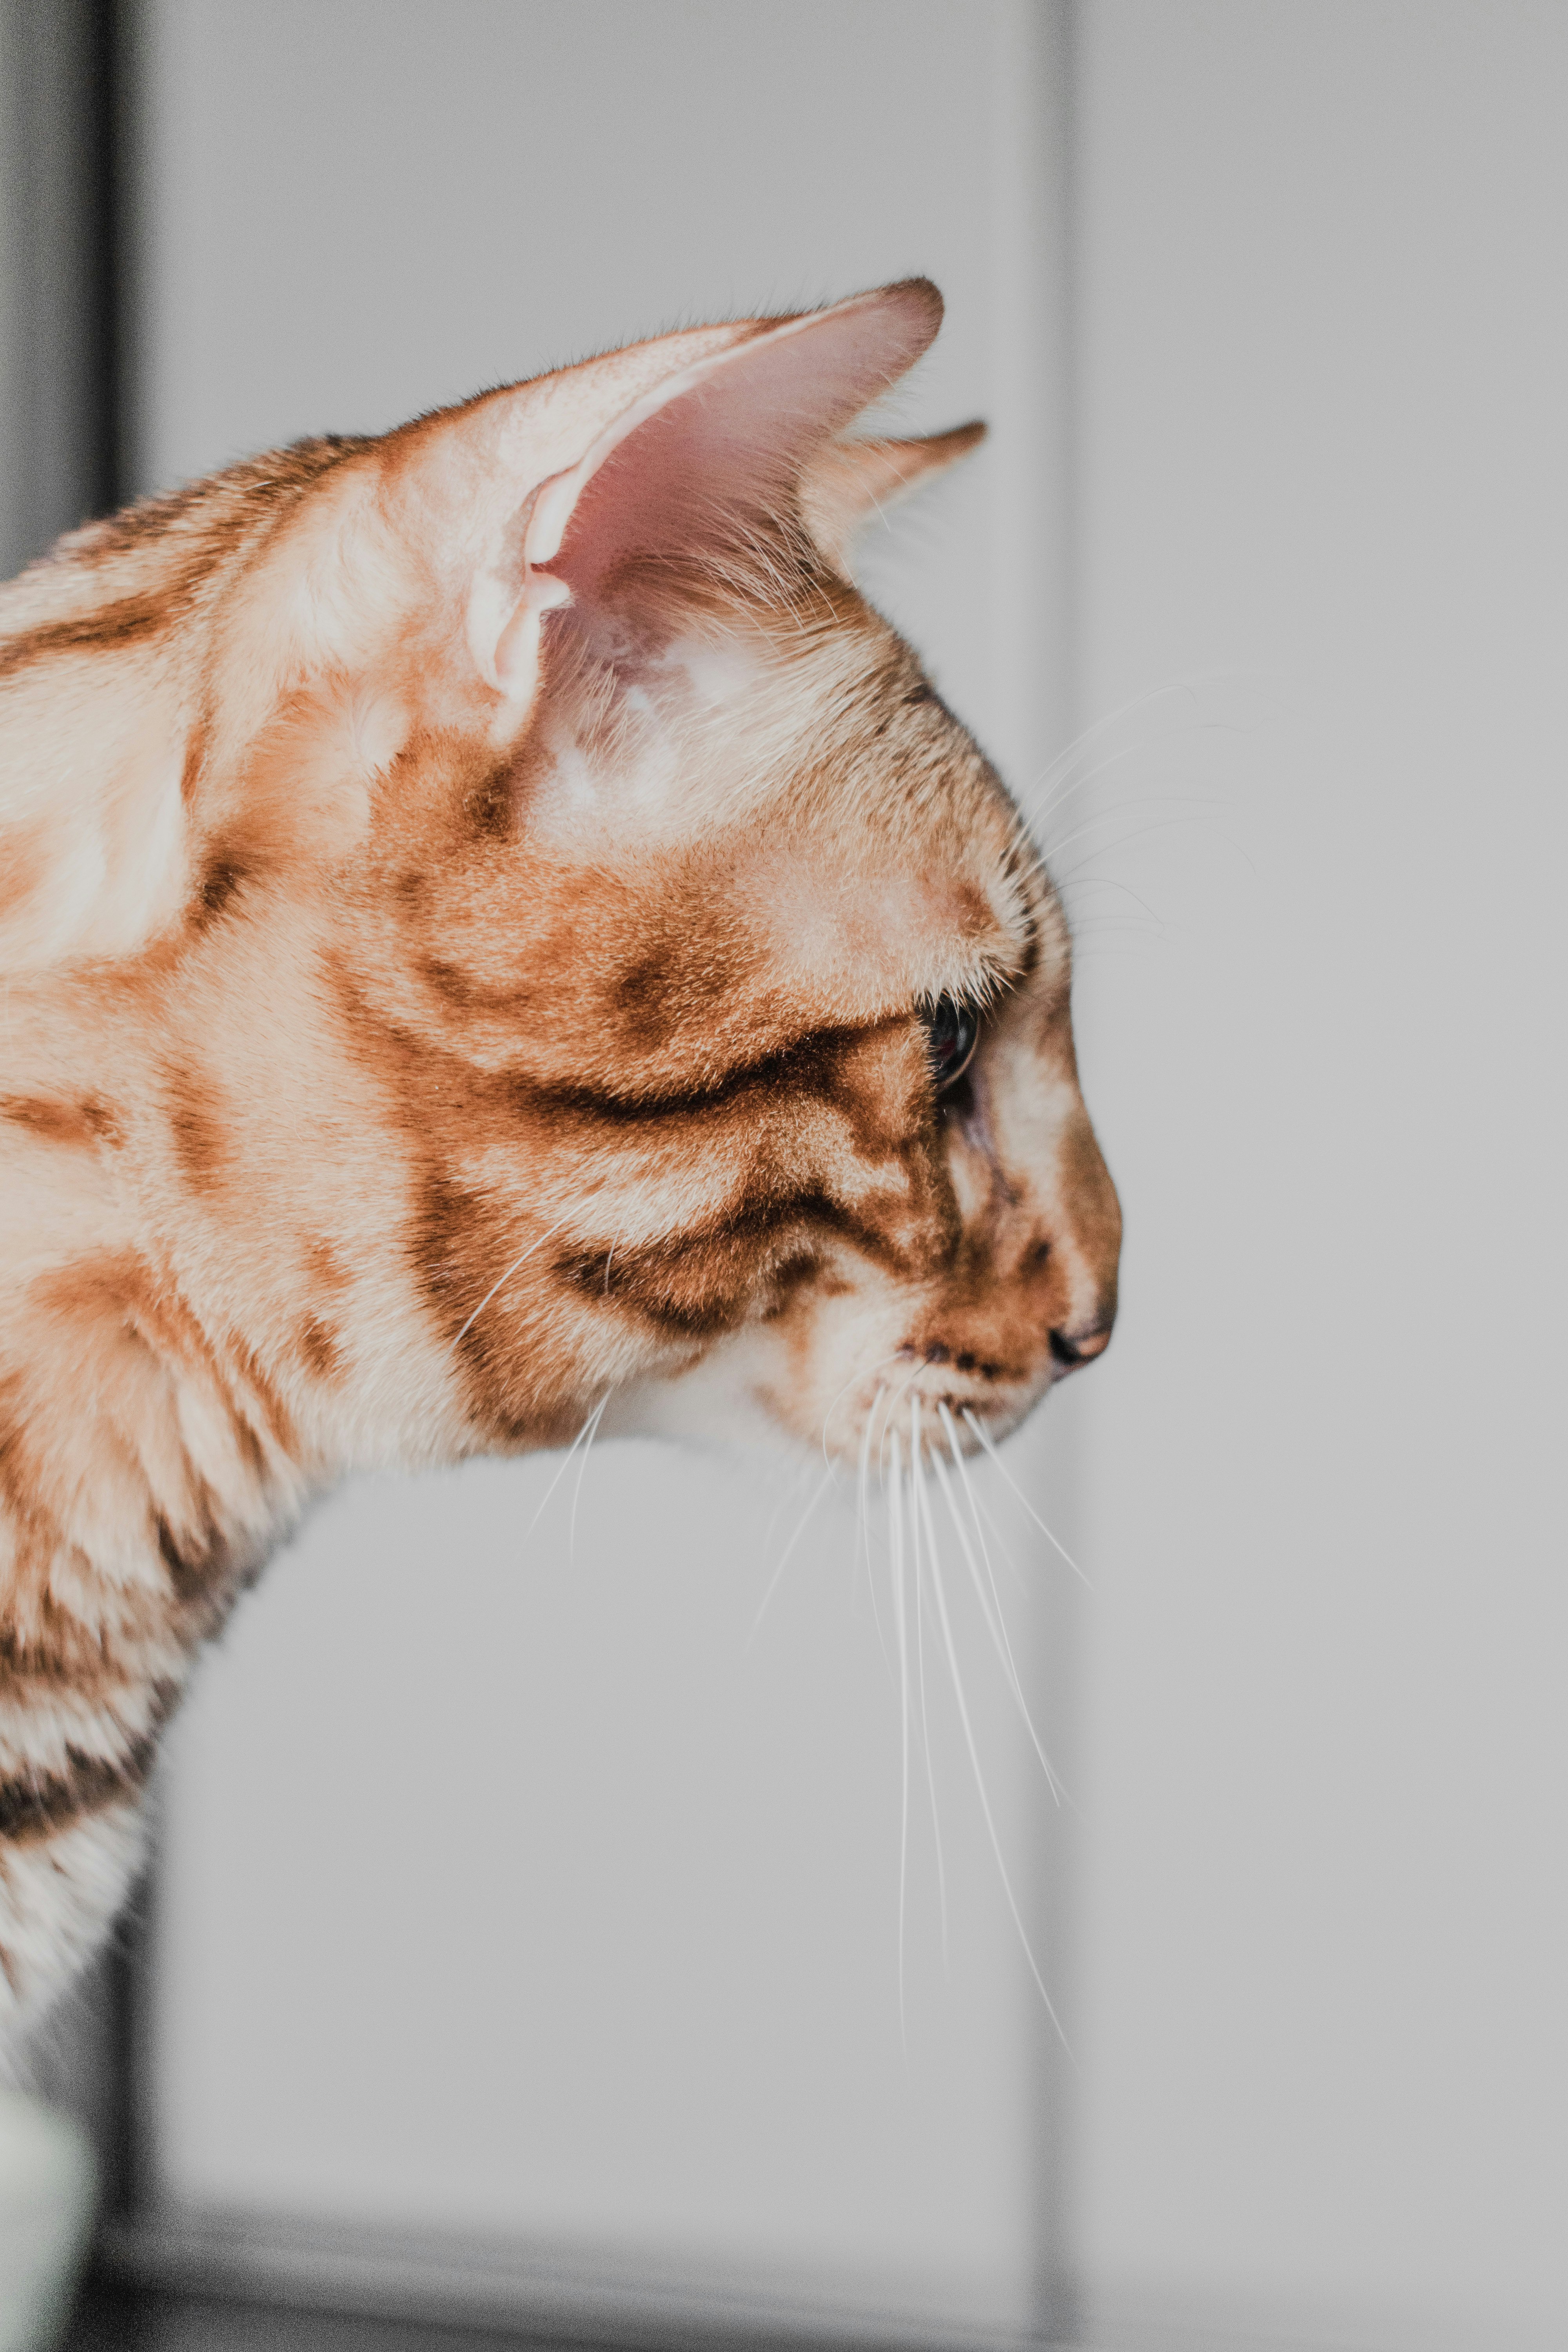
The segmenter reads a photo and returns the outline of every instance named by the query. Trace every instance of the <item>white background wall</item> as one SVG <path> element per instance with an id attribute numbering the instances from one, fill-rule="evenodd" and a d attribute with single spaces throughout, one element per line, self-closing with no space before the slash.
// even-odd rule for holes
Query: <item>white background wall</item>
<path id="1" fill-rule="evenodd" d="M 1019 2321 L 1070 2248 L 1103 2334 L 1392 2345 L 1558 2343 L 1568 2326 L 1561 1509 L 1561 989 L 1568 16 L 1464 0 L 1093 0 L 1078 11 L 1070 205 L 1049 216 L 1050 79 L 1023 71 L 1025 6 L 270 8 L 156 0 L 146 363 L 149 480 L 306 428 L 364 425 L 640 329 L 930 268 L 951 295 L 950 331 L 909 414 L 931 424 L 1000 404 L 1004 441 L 902 538 L 887 588 L 954 695 L 1026 779 L 1070 729 L 1051 695 L 1053 352 L 1050 217 L 1072 231 L 1076 723 L 1108 720 L 1045 821 L 1080 918 L 1086 1075 L 1130 1216 L 1123 1324 L 1108 1361 L 1052 1408 L 1074 1451 L 1096 1601 L 1036 1617 L 1033 1679 L 1080 1782 L 1077 1864 L 998 1737 L 1000 1802 L 1079 2059 L 1074 2136 L 956 1763 L 939 1738 L 953 1926 L 946 1979 L 921 1848 L 906 2060 L 892 1993 L 893 1715 L 839 1543 L 807 1540 L 758 1642 L 744 1640 L 770 1557 L 747 1476 L 628 1454 L 593 1464 L 570 1568 L 562 1495 L 525 1547 L 538 1475 L 502 1468 L 331 1505 L 246 1613 L 182 1729 L 171 1786 L 159 2038 L 161 2159 L 172 2196 L 468 2221 L 766 2271 L 784 2293 L 923 2306 L 932 2326 Z M 398 1760 L 411 1711 L 447 1722 L 451 1770 L 435 1786 Z"/>
<path id="2" fill-rule="evenodd" d="M 1272 2324 L 1352 2343 L 1568 2341 L 1568 1738 L 1563 1353 L 1564 686 L 1568 681 L 1568 13 L 1558 6 L 1096 0 L 1081 16 L 1077 186 L 1079 709 L 1095 718 L 1169 680 L 1230 673 L 1112 730 L 1128 757 L 1105 787 L 1130 799 L 1213 793 L 1213 825 L 1153 834 L 1108 862 L 1165 919 L 1163 942 L 1124 939 L 1086 966 L 1079 1000 L 1096 1108 L 1129 1210 L 1124 1323 L 1102 1372 L 1074 1396 L 1101 1596 L 1087 1633 L 1086 1878 L 1079 1923 L 1085 2028 L 1079 2217 L 1085 2260 L 1109 2300 L 1266 2335 Z"/>

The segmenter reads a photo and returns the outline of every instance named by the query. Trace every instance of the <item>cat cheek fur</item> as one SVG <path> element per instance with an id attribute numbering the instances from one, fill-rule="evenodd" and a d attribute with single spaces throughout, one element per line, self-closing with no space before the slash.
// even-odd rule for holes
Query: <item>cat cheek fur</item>
<path id="1" fill-rule="evenodd" d="M 826 1240 L 792 1266 L 765 1316 L 649 1412 L 653 1428 L 698 1433 L 715 1425 L 755 1433 L 763 1418 L 849 1465 L 868 1437 L 883 1450 L 893 1430 L 907 1433 L 917 1404 L 931 1422 L 947 1412 L 962 1433 L 972 1411 L 995 1438 L 1012 1429 L 1074 1361 L 1091 1357 L 1113 1320 L 1121 1212 L 1078 1093 L 1069 1048 L 1043 1054 L 1005 1035 L 984 1052 L 972 1086 L 973 1107 L 945 1128 L 943 1164 L 928 1171 L 924 1201 L 916 1181 L 882 1198 L 863 1194 L 860 1213 L 882 1212 L 848 1249 Z"/>
<path id="2" fill-rule="evenodd" d="M 369 439 L 301 443 L 80 531 L 0 594 L 0 969 L 7 1006 L 0 1087 L 0 2042 L 39 2011 L 100 1938 L 139 1856 L 139 1794 L 195 1655 L 310 1495 L 352 1469 L 563 1443 L 603 1410 L 605 1426 L 759 1426 L 843 1458 L 944 1408 L 961 1441 L 1009 1428 L 1054 1379 L 1102 1347 L 1114 1309 L 1120 1213 L 1079 1097 L 1069 1028 L 1069 946 L 1056 898 L 995 774 L 847 572 L 859 520 L 975 444 L 976 426 L 919 442 L 841 437 L 935 334 L 935 289 L 915 281 L 805 318 L 734 322 L 647 342 Z M 939 1099 L 921 1016 L 946 995 L 986 1007 L 973 1067 Z"/>

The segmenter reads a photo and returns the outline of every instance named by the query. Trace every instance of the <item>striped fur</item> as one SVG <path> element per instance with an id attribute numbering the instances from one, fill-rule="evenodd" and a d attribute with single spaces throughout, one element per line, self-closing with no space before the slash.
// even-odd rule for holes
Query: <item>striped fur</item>
<path id="1" fill-rule="evenodd" d="M 31 2018 L 102 1934 L 138 1858 L 137 1801 L 195 1655 L 307 1498 L 356 1465 L 434 1463 L 559 1444 L 605 1401 L 619 1426 L 670 1426 L 739 1402 L 795 1441 L 858 1452 L 880 1368 L 900 1358 L 908 1398 L 972 1408 L 998 1434 L 1110 1333 L 1120 1217 L 1077 1087 L 1066 925 L 996 776 L 843 568 L 862 510 L 970 446 L 973 429 L 926 444 L 846 443 L 842 430 L 926 345 L 940 305 L 917 283 L 812 316 L 692 331 L 493 394 L 374 440 L 321 440 L 260 458 L 73 536 L 0 597 L 0 2036 Z M 986 1007 L 973 1068 L 939 1098 L 921 1013 L 947 995 Z"/>

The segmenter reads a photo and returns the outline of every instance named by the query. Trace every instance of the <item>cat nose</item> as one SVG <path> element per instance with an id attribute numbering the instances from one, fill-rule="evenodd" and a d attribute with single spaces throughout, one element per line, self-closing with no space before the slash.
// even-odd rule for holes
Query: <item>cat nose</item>
<path id="1" fill-rule="evenodd" d="M 1108 1318 L 1102 1321 L 1080 1329 L 1053 1328 L 1048 1335 L 1049 1350 L 1054 1360 L 1068 1370 L 1092 1360 L 1105 1350 L 1111 1335 L 1112 1318 Z"/>

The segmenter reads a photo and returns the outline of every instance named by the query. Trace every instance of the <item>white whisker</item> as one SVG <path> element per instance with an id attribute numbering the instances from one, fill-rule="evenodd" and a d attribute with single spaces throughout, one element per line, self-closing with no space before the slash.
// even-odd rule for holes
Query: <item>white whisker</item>
<path id="1" fill-rule="evenodd" d="M 1204 816 L 1188 814 L 1181 817 L 1164 819 L 1125 831 L 1086 853 L 1072 873 L 1086 871 L 1095 859 L 1108 855 L 1113 850 L 1146 841 L 1157 834 L 1184 825 L 1195 825 L 1211 822 Z M 1091 828 L 1086 827 L 1066 838 L 1052 856 L 1059 856 L 1060 850 L 1083 836 Z"/>
<path id="2" fill-rule="evenodd" d="M 1225 796 L 1199 792 L 1195 784 L 1158 795 L 1148 795 L 1139 800 L 1108 798 L 1096 817 L 1087 818 L 1083 814 L 1093 803 L 1083 799 L 1077 810 L 1068 812 L 1068 803 L 1092 785 L 1103 784 L 1113 770 L 1138 757 L 1148 746 L 1137 744 L 1109 753 L 1056 795 L 1031 827 L 1039 863 L 1054 873 L 1054 862 L 1063 843 L 1050 839 L 1049 824 L 1070 816 L 1089 824 L 1114 822 L 1123 808 L 1187 804 L 1205 808 L 1224 809 L 1227 804 Z"/>
<path id="3" fill-rule="evenodd" d="M 944 1402 L 942 1412 L 952 1463 L 963 1486 L 998 1617 L 1005 1629 L 1005 1616 L 984 1531 L 986 1527 L 1020 1591 L 1026 1593 L 1031 1589 L 971 1476 L 952 1416 Z"/>
<path id="4" fill-rule="evenodd" d="M 1026 806 L 1058 775 L 1070 774 L 1078 761 L 1116 724 L 1153 706 L 1183 697 L 1194 700 L 1196 688 L 1226 681 L 1237 675 L 1231 671 L 1215 670 L 1170 680 L 1130 698 L 1086 728 L 1059 751 L 1041 772 L 1017 792 L 1020 803 Z"/>
<path id="5" fill-rule="evenodd" d="M 900 1818 L 898 1930 L 898 1971 L 900 2038 L 907 2050 L 905 1988 L 905 1933 L 909 1845 L 910 1711 L 903 1525 L 901 1451 L 897 1431 L 892 1432 L 893 1470 L 889 1505 L 889 1567 L 900 1674 Z"/>
<path id="6" fill-rule="evenodd" d="M 569 1223 L 569 1218 L 563 1217 L 536 1239 L 516 1257 L 493 1285 L 460 1328 L 452 1343 L 455 1349 L 487 1306 L 521 1265 Z"/>
<path id="7" fill-rule="evenodd" d="M 1054 1801 L 1060 1806 L 1066 1790 L 1038 1737 L 1027 1706 L 988 1561 L 985 1570 L 991 1588 L 989 1598 L 959 1510 L 958 1502 L 939 1452 L 931 1447 L 931 1466 L 937 1476 L 976 1595 L 977 1601 L 1019 1714 L 1044 1771 Z M 934 1528 L 930 1528 L 930 1538 L 934 1550 Z M 929 1498 L 921 1496 L 929 1517 Z"/>
<path id="8" fill-rule="evenodd" d="M 1108 714 L 1067 745 L 1036 778 L 1021 785 L 1016 797 L 1031 833 L 1038 837 L 1047 821 L 1068 797 L 1081 790 L 1100 772 L 1109 761 L 1121 759 L 1129 748 L 1134 751 L 1147 747 L 1150 739 L 1143 738 L 1121 752 L 1108 752 L 1090 759 L 1089 754 L 1117 723 L 1146 704 L 1186 690 L 1178 685 L 1154 690 Z"/>
<path id="9" fill-rule="evenodd" d="M 1055 791 L 1048 790 L 1055 779 L 1071 777 L 1075 767 L 1118 723 L 1163 702 L 1169 703 L 1184 697 L 1195 704 L 1198 689 L 1246 681 L 1258 692 L 1256 678 L 1244 672 L 1215 670 L 1172 681 L 1134 697 L 1104 716 L 1062 749 L 1042 772 L 1017 791 L 1018 803 L 1037 830 L 1059 802 L 1098 772 L 1105 762 L 1100 761 L 1074 783 L 1062 782 Z M 1238 732 L 1237 720 L 1192 719 L 1166 728 L 1161 736 L 1142 736 L 1131 749 L 1153 751 L 1174 737 L 1198 732 Z"/>
<path id="10" fill-rule="evenodd" d="M 587 1425 L 586 1438 L 574 1486 L 569 1530 L 569 1563 L 574 1566 L 575 1535 L 579 1507 L 587 1462 L 594 1440 L 610 1397 L 607 1390 Z"/>
<path id="11" fill-rule="evenodd" d="M 748 1645 L 758 1631 L 787 1564 L 834 1476 L 834 1465 L 830 1464 L 818 1483 L 794 1532 L 775 1566 L 756 1613 L 748 1639 Z"/>
<path id="12" fill-rule="evenodd" d="M 604 1410 L 606 1397 L 592 1411 L 572 1441 L 532 1517 L 525 1532 L 525 1540 L 532 1534 L 578 1449 Z"/>
<path id="13" fill-rule="evenodd" d="M 871 1547 L 868 1491 L 869 1462 L 874 1418 L 885 1388 L 879 1383 L 862 1436 L 858 1470 L 855 1565 L 857 1572 L 863 1552 L 874 1623 L 884 1661 L 891 1675 L 892 1664 L 882 1625 Z"/>
<path id="14" fill-rule="evenodd" d="M 925 1366 L 923 1359 L 917 1359 L 910 1373 L 899 1388 L 891 1393 L 884 1426 L 883 1453 L 879 1465 L 885 1461 L 885 1451 L 888 1436 L 892 1431 L 892 1418 L 904 1396 Z M 883 1482 L 886 1483 L 885 1467 L 882 1471 Z"/>
<path id="15" fill-rule="evenodd" d="M 897 1349 L 867 1370 L 858 1369 L 843 1385 L 833 1400 L 824 1418 L 822 1433 L 822 1449 L 825 1461 L 829 1460 L 827 1439 L 830 1422 L 843 1398 L 859 1380 L 871 1380 L 889 1364 L 896 1360 L 902 1350 Z"/>
<path id="16" fill-rule="evenodd" d="M 1005 1481 L 1041 1531 L 1070 1569 L 1092 1592 L 1094 1588 L 1091 1580 L 1045 1522 L 1006 1469 L 994 1444 L 971 1409 L 965 1407 L 964 1418 Z"/>
<path id="17" fill-rule="evenodd" d="M 809 1459 L 795 1463 L 792 1477 L 777 1495 L 771 1510 L 758 1549 L 759 1556 L 765 1559 L 771 1550 L 779 1521 L 786 1507 L 795 1503 L 811 1474 L 812 1465 Z"/>
<path id="18" fill-rule="evenodd" d="M 1076 2068 L 1076 2062 L 1034 1955 L 1011 1885 L 989 1801 L 958 1664 L 938 1557 L 933 1550 L 931 1556 L 933 1591 L 955 1697 L 974 1777 L 981 1807 L 1008 1906 L 1033 1979 L 1065 2051 Z"/>
<path id="19" fill-rule="evenodd" d="M 1141 938 L 1160 940 L 1162 944 L 1173 945 L 1173 926 L 1169 919 L 1161 916 L 1149 901 L 1122 879 L 1093 873 L 1091 856 L 1080 861 L 1069 874 L 1052 872 L 1059 894 L 1069 909 L 1071 900 L 1080 900 L 1091 889 L 1113 892 L 1132 900 L 1149 920 L 1142 925 L 1126 919 L 1114 928 Z M 1081 918 L 1073 919 L 1074 942 L 1085 934 Z M 1102 932 L 1107 927 L 1102 921 L 1095 927 Z"/>
<path id="20" fill-rule="evenodd" d="M 1027 1594 L 1032 1589 L 1032 1583 L 1015 1556 L 994 1514 L 984 1498 L 972 1484 L 970 1488 L 975 1507 L 987 1529 L 991 1541 L 995 1547 L 1020 1592 Z"/>
<path id="21" fill-rule="evenodd" d="M 926 1507 L 920 1421 L 920 1401 L 918 1396 L 912 1401 L 909 1475 L 911 1570 L 914 1593 L 917 1676 L 921 1734 L 936 1856 L 943 1965 L 949 1966 L 949 1931 L 944 1859 L 935 1782 L 925 1674 L 923 1630 L 924 1612 L 921 1533 L 923 1521 L 929 1534 L 930 1517 Z"/>

